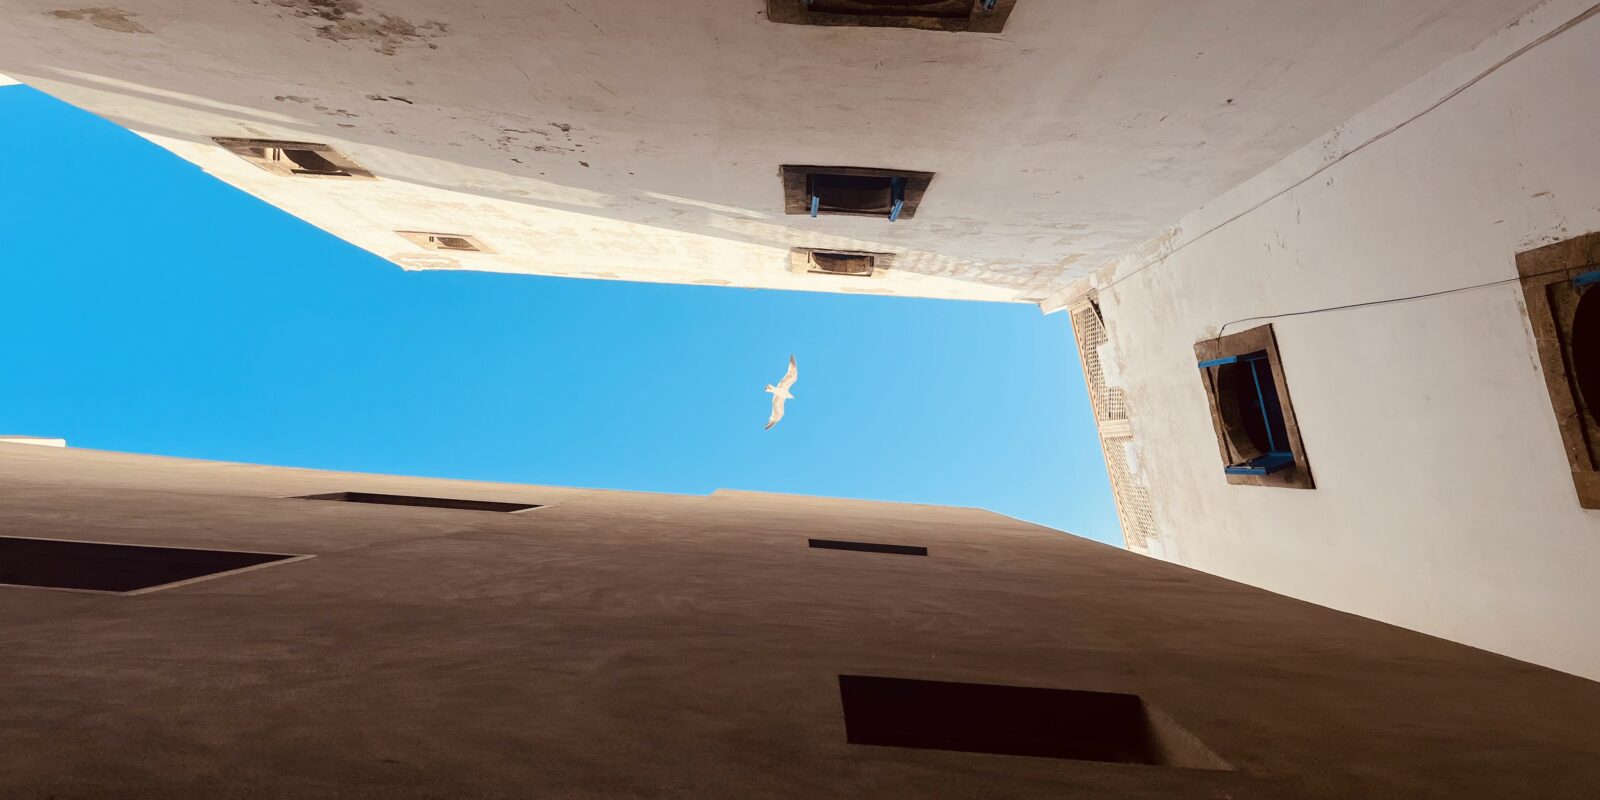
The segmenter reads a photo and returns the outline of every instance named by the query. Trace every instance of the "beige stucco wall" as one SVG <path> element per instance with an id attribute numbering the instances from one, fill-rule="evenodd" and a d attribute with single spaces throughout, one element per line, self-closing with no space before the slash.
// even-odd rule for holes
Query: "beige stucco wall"
<path id="1" fill-rule="evenodd" d="M 229 549 L 312 556 L 143 594 L 120 596 L 0 585 L 0 798 L 230 797 L 473 798 L 565 797 L 858 798 L 1398 798 L 1589 800 L 1600 781 L 1600 684 L 1293 600 L 980 510 L 730 492 L 694 497 L 345 474 L 0 444 L 0 536 Z M 840 705 L 840 674 L 1135 693 L 1180 724 L 1235 769 L 1215 771 L 849 744 Z M 354 490 L 545 504 L 516 514 L 312 501 L 284 496 Z M 927 557 L 809 549 L 810 537 L 928 546 Z"/>

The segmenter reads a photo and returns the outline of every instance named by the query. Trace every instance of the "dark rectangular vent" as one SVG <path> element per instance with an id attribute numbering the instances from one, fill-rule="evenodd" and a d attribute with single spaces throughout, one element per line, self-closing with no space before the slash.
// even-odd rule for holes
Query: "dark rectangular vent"
<path id="1" fill-rule="evenodd" d="M 812 251 L 810 255 L 813 271 L 821 273 L 854 276 L 872 276 L 875 265 L 875 256 L 866 254 L 839 252 Z"/>
<path id="2" fill-rule="evenodd" d="M 230 137 L 213 137 L 213 141 L 229 151 L 264 170 L 283 176 L 298 176 L 328 178 L 349 178 L 372 179 L 373 174 L 333 147 L 324 143 L 263 139 L 245 139 Z"/>
<path id="3" fill-rule="evenodd" d="M 297 497 L 297 499 L 319 500 L 388 505 L 394 505 L 510 513 L 541 507 L 533 504 L 412 496 L 357 492 L 338 492 Z"/>
<path id="4" fill-rule="evenodd" d="M 873 27 L 902 27 L 955 32 L 1001 32 L 1017 0 L 767 0 L 768 18 L 774 22 L 813 25 Z"/>
<path id="5" fill-rule="evenodd" d="M 129 592 L 232 571 L 296 557 L 289 555 L 6 537 L 0 537 L 0 584 L 113 592 Z"/>
<path id="6" fill-rule="evenodd" d="M 813 548 L 843 550 L 878 553 L 923 556 L 928 555 L 927 547 L 884 544 L 833 540 L 809 539 L 809 546 Z"/>
<path id="7" fill-rule="evenodd" d="M 858 744 L 1221 770 L 1232 768 L 1191 734 L 1136 695 L 1070 690 L 844 675 L 838 677 L 849 743 Z"/>
<path id="8" fill-rule="evenodd" d="M 970 16 L 974 4 L 972 0 L 807 0 L 806 4 L 812 12 L 837 14 L 870 15 L 896 17 L 915 17 L 965 19 Z"/>
<path id="9" fill-rule="evenodd" d="M 399 235 L 421 247 L 432 250 L 459 252 L 494 252 L 475 236 L 465 234 L 418 231 L 396 231 Z"/>
<path id="10" fill-rule="evenodd" d="M 935 174 L 929 172 L 876 168 L 796 165 L 781 165 L 780 170 L 786 214 L 867 216 L 884 218 L 891 222 L 914 217 Z"/>
<path id="11" fill-rule="evenodd" d="M 794 247 L 790 253 L 790 270 L 797 274 L 846 276 L 870 279 L 884 274 L 893 268 L 895 254 L 878 252 L 824 249 L 807 247 Z"/>

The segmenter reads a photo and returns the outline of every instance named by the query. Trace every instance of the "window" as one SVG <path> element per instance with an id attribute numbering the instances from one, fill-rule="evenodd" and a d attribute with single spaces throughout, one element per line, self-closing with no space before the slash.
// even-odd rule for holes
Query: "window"
<path id="1" fill-rule="evenodd" d="M 929 553 L 926 547 L 831 540 L 809 539 L 809 547 L 821 549 L 831 549 L 877 553 L 921 556 L 925 556 Z"/>
<path id="2" fill-rule="evenodd" d="M 768 18 L 774 22 L 810 25 L 876 27 L 902 27 L 954 32 L 1001 32 L 1017 0 L 767 0 Z"/>
<path id="3" fill-rule="evenodd" d="M 1313 489 L 1314 484 L 1291 406 L 1271 324 L 1221 338 L 1198 343 L 1195 347 L 1224 463 L 1224 472 L 1229 483 Z"/>
<path id="4" fill-rule="evenodd" d="M 291 555 L 8 537 L 0 537 L 0 584 L 120 593 L 148 590 L 198 578 L 232 572 L 256 566 L 306 557 Z"/>
<path id="5" fill-rule="evenodd" d="M 791 250 L 791 271 L 800 274 L 832 275 L 868 278 L 885 273 L 892 259 L 892 254 L 855 251 L 822 250 L 802 247 Z"/>
<path id="6" fill-rule="evenodd" d="M 426 249 L 459 252 L 494 252 L 475 237 L 463 234 L 451 234 L 415 231 L 397 231 L 396 233 L 417 245 Z"/>
<path id="7" fill-rule="evenodd" d="M 890 222 L 913 217 L 933 177 L 933 173 L 869 168 L 798 166 L 784 165 L 780 172 L 783 183 L 786 214 L 871 216 L 887 218 Z"/>
<path id="8" fill-rule="evenodd" d="M 292 499 L 318 500 L 387 505 L 393 505 L 509 513 L 539 508 L 539 505 L 505 502 L 426 497 L 359 492 L 337 492 L 297 497 Z"/>
<path id="9" fill-rule="evenodd" d="M 1567 454 L 1571 475 L 1581 508 L 1600 509 L 1600 233 L 1592 233 L 1519 254 L 1516 259 L 1525 301 L 1550 399 Z"/>
<path id="10" fill-rule="evenodd" d="M 1232 767 L 1176 723 L 1135 695 L 1072 690 L 841 675 L 839 681 L 848 743 L 857 744 L 1221 770 Z"/>
<path id="11" fill-rule="evenodd" d="M 329 145 L 317 143 L 276 140 L 213 137 L 215 142 L 231 152 L 267 171 L 285 176 L 370 179 L 374 177 L 370 171 L 364 169 Z"/>
<path id="12" fill-rule="evenodd" d="M 815 272 L 843 275 L 869 276 L 873 273 L 874 261 L 872 256 L 862 254 L 827 252 L 811 252 L 810 257 Z"/>

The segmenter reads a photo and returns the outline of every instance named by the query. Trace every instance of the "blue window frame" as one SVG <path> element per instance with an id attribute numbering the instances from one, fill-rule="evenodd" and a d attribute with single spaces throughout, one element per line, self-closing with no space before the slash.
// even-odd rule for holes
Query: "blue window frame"
<path id="1" fill-rule="evenodd" d="M 1261 351 L 1198 362 L 1201 370 L 1211 370 L 1219 403 L 1225 405 L 1224 424 L 1235 429 L 1233 438 L 1242 443 L 1234 446 L 1240 459 L 1224 467 L 1227 474 L 1261 476 L 1270 475 L 1293 466 L 1295 461 L 1283 409 L 1267 351 Z"/>
<path id="2" fill-rule="evenodd" d="M 839 175 L 817 173 L 808 177 L 807 184 L 809 215 L 815 219 L 825 207 L 854 213 L 865 212 L 881 203 L 887 210 L 887 217 L 890 222 L 899 221 L 906 205 L 906 179 L 900 176 L 886 177 Z M 881 200 L 878 194 L 887 194 Z"/>

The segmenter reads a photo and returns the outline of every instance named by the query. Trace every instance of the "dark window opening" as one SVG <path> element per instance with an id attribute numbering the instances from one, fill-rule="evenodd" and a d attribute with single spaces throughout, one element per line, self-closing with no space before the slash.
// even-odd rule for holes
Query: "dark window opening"
<path id="1" fill-rule="evenodd" d="M 1581 405 L 1594 423 L 1600 423 L 1600 270 L 1579 277 L 1573 281 L 1580 294 L 1571 325 L 1571 366 Z"/>
<path id="2" fill-rule="evenodd" d="M 871 168 L 799 166 L 784 165 L 780 171 L 785 195 L 785 212 L 789 214 L 870 216 L 885 218 L 892 222 L 913 217 L 933 177 L 933 173 Z"/>
<path id="3" fill-rule="evenodd" d="M 294 165 L 291 171 L 298 174 L 305 174 L 329 176 L 349 177 L 351 173 L 341 168 L 318 152 L 310 150 L 287 148 L 274 150 L 274 159 L 281 157 Z"/>
<path id="4" fill-rule="evenodd" d="M 263 139 L 242 139 L 227 137 L 213 137 L 216 143 L 238 156 L 265 170 L 283 176 L 303 176 L 371 179 L 373 175 L 331 146 L 321 143 Z"/>
<path id="5" fill-rule="evenodd" d="M 297 497 L 293 499 L 334 501 L 371 504 L 408 506 L 508 513 L 538 508 L 538 505 L 507 502 L 397 495 L 360 492 L 337 492 Z"/>
<path id="6" fill-rule="evenodd" d="M 848 742 L 856 744 L 1219 770 L 1231 767 L 1178 724 L 1134 695 L 1071 690 L 840 675 L 839 682 Z"/>
<path id="7" fill-rule="evenodd" d="M 876 260 L 874 256 L 863 254 L 814 251 L 810 255 L 813 271 L 830 274 L 858 276 L 869 276 L 873 274 Z"/>
<path id="8" fill-rule="evenodd" d="M 839 175 L 816 173 L 809 177 L 808 190 L 810 215 L 814 217 L 821 213 L 840 214 L 885 215 L 892 221 L 897 220 L 904 209 L 904 178 L 879 176 Z"/>
<path id="9" fill-rule="evenodd" d="M 1238 460 L 1226 467 L 1228 474 L 1267 475 L 1292 466 L 1294 461 L 1282 408 L 1267 352 L 1258 352 L 1201 362 L 1200 368 L 1214 370 L 1215 389 L 1225 433 Z"/>
<path id="10" fill-rule="evenodd" d="M 492 253 L 495 252 L 477 237 L 460 233 L 448 233 L 425 231 L 395 231 L 398 235 L 425 249 L 456 252 L 477 252 Z"/>
<path id="11" fill-rule="evenodd" d="M 805 0 L 810 11 L 838 14 L 899 16 L 916 16 L 938 18 L 965 19 L 972 14 L 973 0 Z"/>
<path id="12" fill-rule="evenodd" d="M 113 592 L 129 592 L 236 570 L 296 557 L 289 555 L 4 537 L 0 537 L 0 584 Z"/>
<path id="13" fill-rule="evenodd" d="M 430 238 L 436 245 L 440 249 L 471 251 L 476 251 L 478 248 L 465 238 L 453 236 L 434 236 Z"/>
<path id="14" fill-rule="evenodd" d="M 767 18 L 773 22 L 809 25 L 870 27 L 896 27 L 953 32 L 1001 32 L 1012 9 L 1019 0 L 767 0 Z"/>
<path id="15" fill-rule="evenodd" d="M 810 548 L 843 550 L 878 553 L 921 556 L 926 556 L 928 552 L 927 547 L 831 540 L 809 539 Z"/>
<path id="16" fill-rule="evenodd" d="M 1288 391 L 1272 325 L 1267 325 L 1196 343 L 1195 350 L 1228 483 L 1313 490 L 1315 486 Z"/>
<path id="17" fill-rule="evenodd" d="M 1570 480 L 1581 508 L 1600 509 L 1600 230 L 1518 253 L 1516 259 L 1525 311 L 1537 345 L 1535 349 L 1569 469 L 1560 477 L 1563 483 Z"/>

